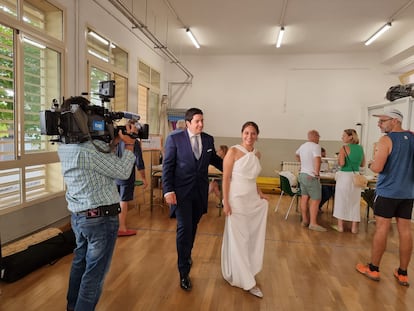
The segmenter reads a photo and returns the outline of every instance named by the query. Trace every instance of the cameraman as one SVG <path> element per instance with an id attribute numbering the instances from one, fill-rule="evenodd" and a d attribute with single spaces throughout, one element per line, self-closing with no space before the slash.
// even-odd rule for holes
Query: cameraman
<path id="1" fill-rule="evenodd" d="M 66 198 L 71 215 L 71 223 L 76 239 L 76 246 L 70 274 L 69 285 L 67 296 L 67 310 L 86 311 L 94 310 L 101 294 L 104 279 L 109 268 L 117 236 L 119 224 L 118 215 L 120 211 L 118 191 L 114 179 L 125 179 L 129 177 L 135 161 L 133 150 L 135 139 L 127 135 L 123 135 L 121 130 L 114 143 L 122 140 L 125 144 L 125 151 L 120 159 L 114 152 L 105 153 L 97 150 L 95 145 L 103 149 L 107 148 L 108 144 L 100 140 L 88 141 L 77 144 L 59 144 L 58 153 L 61 163 L 63 176 L 67 187 Z M 86 106 L 90 103 L 85 97 L 72 97 L 64 101 L 62 109 L 69 110 L 72 104 L 80 104 Z M 128 134 L 132 132 L 131 126 L 127 125 L 126 129 Z"/>

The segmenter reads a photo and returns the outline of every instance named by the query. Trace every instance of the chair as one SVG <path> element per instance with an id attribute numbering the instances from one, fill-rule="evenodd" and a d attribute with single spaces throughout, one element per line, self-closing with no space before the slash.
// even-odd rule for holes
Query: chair
<path id="1" fill-rule="evenodd" d="M 293 205 L 293 202 L 296 197 L 296 209 L 298 206 L 298 197 L 301 196 L 300 189 L 299 185 L 298 187 L 292 187 L 288 178 L 282 175 L 279 175 L 280 179 L 280 183 L 281 193 L 277 204 L 274 211 L 277 212 L 278 209 L 281 201 L 282 196 L 286 193 L 288 195 L 292 198 L 287 212 L 285 216 L 285 220 L 287 220 L 288 216 Z"/>
<path id="2" fill-rule="evenodd" d="M 143 205 L 145 205 L 145 191 L 142 187 L 144 184 L 142 180 L 137 180 L 134 182 L 134 186 L 137 187 L 141 187 L 141 195 L 143 199 Z M 138 211 L 140 214 L 140 209 L 141 205 L 138 201 L 138 199 L 136 195 L 136 191 L 134 191 L 134 199 L 137 209 L 138 207 Z"/>
<path id="3" fill-rule="evenodd" d="M 369 212 L 371 208 L 373 209 L 375 194 L 375 189 L 366 189 L 361 192 L 361 196 L 366 203 L 367 205 L 367 209 L 366 213 L 367 223 L 369 223 L 370 222 L 369 217 Z"/>
<path id="4" fill-rule="evenodd" d="M 152 170 L 151 189 L 150 201 L 151 211 L 152 212 L 154 206 L 167 207 L 168 207 L 164 199 L 162 187 L 162 170 L 161 166 L 157 166 L 157 169 L 153 166 Z M 154 194 L 154 189 L 156 189 L 158 194 Z M 154 202 L 156 199 L 157 203 Z"/>

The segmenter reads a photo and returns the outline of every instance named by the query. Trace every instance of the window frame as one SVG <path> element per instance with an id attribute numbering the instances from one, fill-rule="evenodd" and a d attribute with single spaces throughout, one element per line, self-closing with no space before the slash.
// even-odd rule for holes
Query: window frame
<path id="1" fill-rule="evenodd" d="M 160 135 L 160 122 L 159 117 L 161 106 L 161 96 L 160 87 L 161 75 L 159 71 L 153 68 L 149 65 L 143 61 L 139 60 L 138 63 L 138 96 L 137 100 L 138 114 L 146 117 L 141 118 L 142 123 L 149 123 L 149 134 L 154 135 Z M 145 96 L 139 93 L 144 92 L 144 88 L 147 88 Z M 142 98 L 145 98 L 145 103 L 141 102 Z"/>
<path id="2" fill-rule="evenodd" d="M 111 111 L 129 111 L 128 108 L 129 77 L 128 73 L 129 51 L 121 47 L 101 33 L 92 28 L 90 25 L 86 25 L 85 29 L 86 47 L 87 69 L 87 87 L 90 93 L 97 87 L 92 88 L 91 81 L 91 71 L 93 67 L 109 74 L 111 80 L 123 79 L 125 88 L 123 89 L 124 93 L 120 96 L 120 89 L 115 82 L 115 98 L 111 99 L 109 103 L 104 103 L 104 106 Z M 103 58 L 90 53 L 89 52 L 91 45 L 88 40 L 90 32 L 94 32 L 103 40 L 108 41 L 108 61 L 104 61 Z M 126 65 L 122 67 L 117 66 L 118 63 L 114 55 L 111 50 L 114 45 L 126 54 L 126 62 L 124 58 L 121 60 L 125 61 Z M 124 104 L 120 103 L 120 97 L 126 102 Z M 92 98 L 91 93 L 89 97 L 90 101 Z"/>
<path id="3" fill-rule="evenodd" d="M 66 42 L 65 38 L 66 20 L 66 9 L 58 5 L 52 1 L 47 1 L 52 5 L 57 8 L 60 12 L 62 27 L 62 41 L 41 32 L 40 30 L 32 27 L 23 21 L 21 16 L 14 17 L 0 12 L 1 24 L 12 29 L 14 42 L 13 46 L 14 84 L 14 94 L 13 98 L 14 108 L 14 133 L 13 143 L 15 151 L 13 159 L 0 161 L 0 175 L 15 174 L 7 170 L 16 170 L 13 172 L 18 172 L 17 181 L 14 179 L 17 186 L 16 190 L 19 195 L 19 202 L 12 202 L 8 204 L 0 205 L 0 215 L 6 214 L 23 208 L 61 196 L 65 193 L 65 188 L 60 168 L 60 162 L 56 150 L 41 150 L 34 152 L 25 152 L 24 148 L 25 128 L 24 116 L 25 112 L 24 105 L 24 67 L 25 63 L 23 49 L 24 42 L 22 37 L 26 37 L 44 45 L 49 49 L 55 51 L 59 57 L 59 68 L 56 69 L 60 79 L 58 84 L 60 89 L 60 98 L 65 92 L 65 76 Z M 22 12 L 23 0 L 18 0 L 18 12 Z M 0 187 L 8 183 L 3 179 L 0 183 Z M 41 143 L 51 144 L 51 143 L 40 138 Z M 6 196 L 0 194 L 0 198 L 4 199 L 8 197 Z M 51 108 L 45 102 L 46 109 Z M 52 175 L 55 178 L 47 178 Z"/>

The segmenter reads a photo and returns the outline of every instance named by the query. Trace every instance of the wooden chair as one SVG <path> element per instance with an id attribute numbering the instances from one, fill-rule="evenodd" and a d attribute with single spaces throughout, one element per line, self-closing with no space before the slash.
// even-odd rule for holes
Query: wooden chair
<path id="1" fill-rule="evenodd" d="M 141 188 L 140 194 L 142 198 L 143 202 L 143 206 L 144 205 L 146 204 L 145 195 L 145 191 L 142 186 L 144 185 L 143 181 L 141 180 L 136 180 L 134 183 L 135 188 Z M 137 192 L 138 191 L 134 191 L 134 199 L 136 206 L 138 209 L 138 210 L 140 214 L 140 209 L 141 205 L 139 201 L 139 199 L 136 194 Z"/>
<path id="2" fill-rule="evenodd" d="M 163 208 L 162 210 L 164 210 L 164 208 L 168 208 L 168 206 L 165 201 L 164 198 L 162 188 L 162 170 L 159 169 L 155 170 L 153 169 L 152 173 L 151 188 L 150 202 L 151 208 L 151 213 L 152 211 L 154 206 L 159 206 Z M 156 193 L 154 191 L 155 189 Z"/>

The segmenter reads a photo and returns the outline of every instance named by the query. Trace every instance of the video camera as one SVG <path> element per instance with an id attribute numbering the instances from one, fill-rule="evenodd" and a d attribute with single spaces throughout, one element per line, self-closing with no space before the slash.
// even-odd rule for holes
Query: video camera
<path id="1" fill-rule="evenodd" d="M 60 142 L 67 144 L 76 144 L 91 140 L 97 139 L 109 143 L 118 135 L 118 131 L 121 130 L 123 134 L 126 134 L 126 126 L 116 126 L 116 122 L 123 118 L 138 120 L 135 124 L 138 130 L 138 134 L 133 133 L 128 135 L 134 138 L 148 139 L 149 129 L 148 123 L 142 125 L 138 122 L 140 115 L 128 112 L 112 112 L 103 106 L 91 105 L 88 99 L 82 96 L 75 96 L 65 100 L 60 107 L 56 99 L 53 100 L 51 110 L 40 111 L 40 116 L 41 134 L 59 136 L 51 141 Z M 115 81 L 104 81 L 99 83 L 99 95 L 103 103 L 114 97 L 115 93 Z"/>

